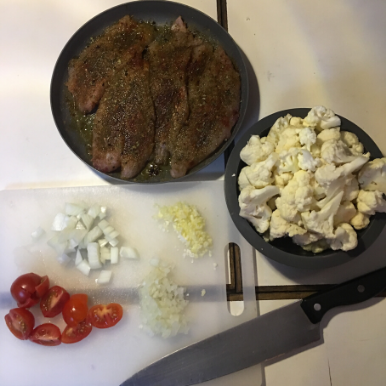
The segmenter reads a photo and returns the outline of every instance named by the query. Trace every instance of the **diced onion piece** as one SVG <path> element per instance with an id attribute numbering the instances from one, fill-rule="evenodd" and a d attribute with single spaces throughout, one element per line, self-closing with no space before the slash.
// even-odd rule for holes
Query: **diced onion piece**
<path id="1" fill-rule="evenodd" d="M 102 267 L 102 265 L 100 261 L 100 257 L 99 244 L 95 242 L 90 242 L 92 243 L 88 243 L 87 248 L 88 258 L 88 262 L 90 266 L 91 269 L 98 269 Z"/>
<path id="2" fill-rule="evenodd" d="M 110 260 L 111 258 L 111 256 L 109 248 L 105 247 L 101 247 L 100 250 L 100 260 L 102 264 L 105 264 L 106 260 Z"/>
<path id="3" fill-rule="evenodd" d="M 76 204 L 70 203 L 66 203 L 65 206 L 65 213 L 68 215 L 72 216 L 76 216 L 84 212 L 84 208 Z"/>
<path id="4" fill-rule="evenodd" d="M 108 244 L 108 240 L 104 239 L 99 239 L 98 241 L 99 245 L 101 248 L 106 246 Z"/>
<path id="5" fill-rule="evenodd" d="M 75 229 L 78 222 L 78 221 L 77 217 L 73 216 L 69 217 L 68 216 L 65 220 L 66 225 L 64 229 L 68 230 L 72 230 Z"/>
<path id="6" fill-rule="evenodd" d="M 109 237 L 114 239 L 118 237 L 120 234 L 115 230 L 109 234 Z"/>
<path id="7" fill-rule="evenodd" d="M 95 280 L 97 284 L 106 284 L 110 282 L 112 274 L 112 271 L 106 270 L 102 270 L 100 273 L 99 278 Z"/>
<path id="8" fill-rule="evenodd" d="M 31 233 L 31 237 L 36 240 L 37 240 L 42 237 L 45 233 L 45 231 L 40 227 L 39 226 L 36 230 Z"/>
<path id="9" fill-rule="evenodd" d="M 109 226 L 110 224 L 105 220 L 103 220 L 99 222 L 98 225 L 99 226 L 101 230 L 103 230 Z"/>
<path id="10" fill-rule="evenodd" d="M 57 256 L 57 261 L 62 265 L 67 265 L 71 259 L 66 253 L 63 253 Z"/>
<path id="11" fill-rule="evenodd" d="M 92 230 L 88 232 L 86 236 L 84 238 L 84 242 L 85 246 L 88 246 L 86 245 L 95 241 L 103 235 L 102 230 L 97 226 L 95 226 Z"/>
<path id="12" fill-rule="evenodd" d="M 119 251 L 118 247 L 111 247 L 110 251 L 111 257 L 111 261 L 110 259 L 111 264 L 117 264 L 119 261 Z"/>
<path id="13" fill-rule="evenodd" d="M 100 207 L 96 205 L 95 205 L 91 207 L 90 207 L 87 213 L 90 216 L 94 219 L 100 214 Z"/>
<path id="14" fill-rule="evenodd" d="M 89 264 L 86 260 L 82 260 L 77 266 L 76 264 L 76 268 L 85 275 L 88 276 L 91 268 Z"/>
<path id="15" fill-rule="evenodd" d="M 69 239 L 74 241 L 75 242 L 79 245 L 80 243 L 88 233 L 86 229 L 75 229 L 70 233 L 69 238 Z"/>
<path id="16" fill-rule="evenodd" d="M 106 236 L 106 238 L 109 242 L 109 243 L 112 247 L 116 247 L 119 243 L 119 241 L 117 239 L 111 238 L 108 236 Z"/>
<path id="17" fill-rule="evenodd" d="M 72 239 L 69 239 L 68 242 L 68 248 L 74 250 L 75 250 L 75 249 L 79 244 L 76 240 Z"/>
<path id="18" fill-rule="evenodd" d="M 82 221 L 78 221 L 76 227 L 77 230 L 85 230 L 86 228 Z"/>
<path id="19" fill-rule="evenodd" d="M 82 214 L 81 217 L 81 219 L 86 228 L 86 229 L 90 229 L 93 223 L 94 219 L 90 216 L 87 214 Z"/>
<path id="20" fill-rule="evenodd" d="M 138 253 L 136 250 L 136 249 L 129 247 L 121 247 L 120 250 L 120 257 L 128 259 L 138 259 L 139 257 Z"/>
<path id="21" fill-rule="evenodd" d="M 51 229 L 55 231 L 62 231 L 66 226 L 66 219 L 69 217 L 62 213 L 58 213 L 54 218 Z"/>
<path id="22" fill-rule="evenodd" d="M 76 253 L 75 262 L 75 264 L 76 266 L 80 264 L 83 260 L 83 258 L 79 249 L 78 249 Z"/>
<path id="23" fill-rule="evenodd" d="M 100 207 L 100 212 L 98 216 L 101 220 L 105 218 L 107 214 L 107 207 L 103 206 Z"/>
<path id="24" fill-rule="evenodd" d="M 106 227 L 103 230 L 104 235 L 110 235 L 110 233 L 114 232 L 114 228 L 110 225 Z"/>

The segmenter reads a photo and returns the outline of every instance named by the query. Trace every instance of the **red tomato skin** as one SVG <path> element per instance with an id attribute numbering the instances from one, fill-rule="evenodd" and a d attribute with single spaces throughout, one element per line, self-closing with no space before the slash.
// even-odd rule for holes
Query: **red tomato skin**
<path id="1" fill-rule="evenodd" d="M 28 339 L 32 342 L 38 344 L 46 346 L 56 346 L 61 344 L 61 334 L 60 329 L 56 325 L 49 323 L 45 323 L 38 326 L 33 330 Z"/>
<path id="2" fill-rule="evenodd" d="M 69 344 L 75 343 L 80 341 L 87 337 L 91 332 L 92 330 L 92 326 L 86 319 L 75 326 L 66 326 L 66 327 L 62 333 L 61 339 L 62 343 Z"/>
<path id="3" fill-rule="evenodd" d="M 12 284 L 10 290 L 12 297 L 16 300 L 18 307 L 23 308 L 27 308 L 31 307 L 39 302 L 39 298 L 36 292 L 36 287 L 41 284 L 41 277 L 38 275 L 33 273 L 29 273 L 19 276 Z"/>
<path id="4" fill-rule="evenodd" d="M 32 313 L 28 310 L 24 308 L 16 308 L 9 311 L 9 312 L 4 318 L 8 328 L 15 337 L 21 340 L 27 340 L 32 331 L 35 323 L 35 319 Z"/>
<path id="5" fill-rule="evenodd" d="M 101 305 L 96 305 L 90 308 L 88 312 L 87 320 L 95 327 L 100 329 L 109 328 L 115 326 L 122 318 L 123 310 L 121 305 L 116 303 L 111 303 L 107 305 L 99 304 Z"/>
<path id="6" fill-rule="evenodd" d="M 42 298 L 47 292 L 49 288 L 49 283 L 50 285 L 49 279 L 47 275 L 46 275 L 42 277 L 41 278 L 40 284 L 36 287 L 36 293 L 39 298 Z"/>
<path id="7" fill-rule="evenodd" d="M 63 308 L 66 303 L 70 298 L 69 294 L 63 287 L 57 286 L 52 286 L 46 293 L 42 298 L 40 302 L 40 307 L 42 314 L 46 317 L 54 317 L 58 315 L 62 312 Z"/>
<path id="8" fill-rule="evenodd" d="M 67 325 L 74 327 L 87 318 L 88 309 L 87 302 L 89 297 L 85 294 L 73 294 L 70 298 L 65 304 L 62 311 L 63 318 Z"/>

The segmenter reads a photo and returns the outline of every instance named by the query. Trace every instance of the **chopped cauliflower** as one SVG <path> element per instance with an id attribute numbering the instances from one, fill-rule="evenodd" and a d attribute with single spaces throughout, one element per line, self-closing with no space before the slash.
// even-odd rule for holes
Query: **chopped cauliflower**
<path id="1" fill-rule="evenodd" d="M 293 178 L 281 191 L 281 196 L 277 198 L 276 203 L 277 208 L 279 209 L 282 217 L 289 222 L 295 222 L 299 221 L 299 212 L 309 211 L 314 202 L 313 189 L 311 183 L 312 173 L 301 170 L 294 174 Z"/>
<path id="2" fill-rule="evenodd" d="M 377 212 L 386 213 L 386 201 L 383 197 L 383 193 L 378 191 L 368 191 L 360 190 L 357 199 L 357 207 L 358 211 L 364 214 L 369 215 L 373 215 Z"/>
<path id="3" fill-rule="evenodd" d="M 247 144 L 242 150 L 240 154 L 240 158 L 249 166 L 255 163 L 263 161 L 274 151 L 274 146 L 271 142 L 265 141 L 263 144 L 259 135 L 253 135 L 250 139 Z"/>
<path id="4" fill-rule="evenodd" d="M 386 156 L 385 158 L 375 159 L 372 161 L 367 163 L 359 172 L 358 179 L 361 189 L 366 190 L 372 191 L 376 190 L 386 194 Z"/>
<path id="5" fill-rule="evenodd" d="M 306 117 L 303 121 L 303 125 L 308 126 L 315 127 L 318 131 L 333 128 L 340 126 L 341 122 L 340 118 L 331 110 L 323 106 L 317 106 L 312 108 Z"/>
<path id="6" fill-rule="evenodd" d="M 353 249 L 357 247 L 358 242 L 357 238 L 357 234 L 350 224 L 345 223 L 341 223 L 336 229 L 332 238 L 328 238 L 327 241 L 330 246 L 332 250 L 339 250 L 348 251 Z"/>
<path id="7" fill-rule="evenodd" d="M 328 248 L 347 251 L 357 246 L 357 236 L 356 231 L 367 227 L 370 221 L 370 216 L 378 212 L 386 212 L 386 163 L 386 157 L 369 162 L 370 154 L 364 154 L 364 147 L 355 134 L 340 129 L 341 119 L 331 110 L 322 106 L 316 106 L 310 110 L 305 118 L 293 117 L 289 114 L 276 120 L 266 137 L 252 136 L 241 152 L 240 157 L 248 165 L 241 170 L 238 179 L 240 194 L 239 198 L 240 216 L 245 217 L 268 242 L 280 237 L 291 237 L 294 243 L 311 252 L 318 253 Z"/>

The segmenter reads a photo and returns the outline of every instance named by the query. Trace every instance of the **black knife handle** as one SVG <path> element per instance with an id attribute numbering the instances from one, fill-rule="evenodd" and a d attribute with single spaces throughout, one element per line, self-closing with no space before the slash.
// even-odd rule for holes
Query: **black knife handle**
<path id="1" fill-rule="evenodd" d="M 328 311 L 335 307 L 359 303 L 370 299 L 386 288 L 386 268 L 383 268 L 351 280 L 341 284 L 337 285 L 330 289 L 319 294 L 312 295 L 304 299 L 301 303 L 302 308 L 312 323 L 316 324 L 320 322 L 327 311 Z"/>

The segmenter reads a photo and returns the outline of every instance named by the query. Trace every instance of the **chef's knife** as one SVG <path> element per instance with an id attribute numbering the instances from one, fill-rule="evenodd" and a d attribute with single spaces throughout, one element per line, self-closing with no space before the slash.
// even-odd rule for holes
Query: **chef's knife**
<path id="1" fill-rule="evenodd" d="M 369 299 L 373 297 L 386 288 L 386 267 L 336 286 L 319 294 L 314 294 L 300 301 L 273 311 L 175 352 L 163 358 L 137 373 L 120 385 L 123 386 L 186 386 L 200 383 L 232 373 L 292 351 L 320 340 L 321 336 L 320 322 L 327 311 L 335 307 L 359 303 Z"/>

